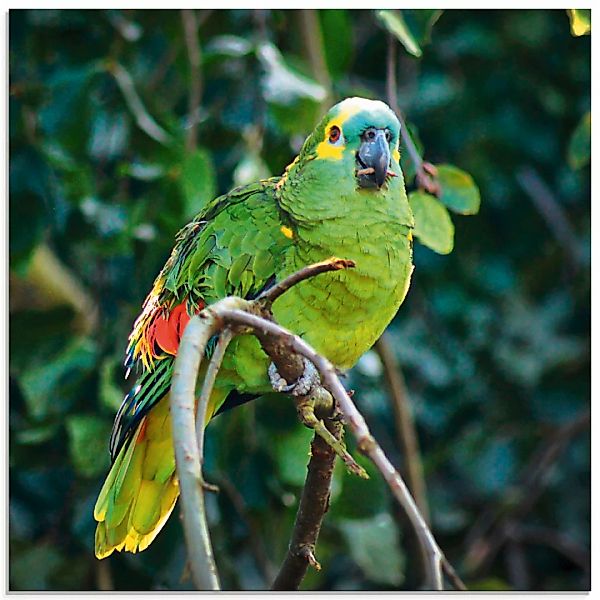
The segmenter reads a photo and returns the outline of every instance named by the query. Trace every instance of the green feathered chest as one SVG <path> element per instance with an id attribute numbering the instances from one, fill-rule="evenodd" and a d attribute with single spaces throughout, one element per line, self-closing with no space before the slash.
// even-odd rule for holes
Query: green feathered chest
<path id="1" fill-rule="evenodd" d="M 299 284 L 276 302 L 273 308 L 276 320 L 303 337 L 337 366 L 346 369 L 354 365 L 360 356 L 372 346 L 396 313 L 407 292 L 412 271 L 412 218 L 401 175 L 388 182 L 382 190 L 357 190 L 353 181 L 345 183 L 320 176 L 309 185 L 296 187 L 297 197 L 282 200 L 282 204 L 290 213 L 293 223 L 293 244 L 287 249 L 283 275 L 287 275 L 306 265 L 334 256 L 354 260 L 356 268 L 324 274 Z"/>

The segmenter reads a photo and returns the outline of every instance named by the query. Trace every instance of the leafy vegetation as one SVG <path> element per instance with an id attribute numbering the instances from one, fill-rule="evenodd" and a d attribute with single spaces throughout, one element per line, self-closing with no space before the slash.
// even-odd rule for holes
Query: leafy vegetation
<path id="1" fill-rule="evenodd" d="M 180 11 L 13 10 L 10 14 L 10 587 L 15 590 L 64 589 L 190 589 L 190 580 L 181 580 L 186 555 L 179 520 L 172 519 L 153 545 L 141 555 L 118 555 L 100 563 L 94 557 L 92 508 L 108 464 L 108 431 L 126 387 L 121 366 L 127 335 L 154 277 L 167 257 L 177 230 L 217 192 L 284 170 L 325 106 L 353 94 L 385 99 L 388 34 L 399 40 L 398 101 L 418 150 L 437 167 L 442 191 L 439 198 L 415 190 L 415 166 L 405 146 L 401 153 L 414 209 L 430 208 L 444 218 L 417 224 L 413 285 L 388 334 L 405 376 L 420 442 L 433 532 L 471 589 L 586 589 L 589 585 L 590 511 L 590 447 L 585 418 L 590 404 L 590 34 L 586 11 L 376 11 L 322 10 L 312 22 L 299 11 L 264 10 L 194 11 L 199 35 L 187 36 Z M 293 406 L 274 397 L 246 405 L 216 418 L 207 431 L 207 479 L 220 485 L 221 493 L 206 498 L 217 563 L 225 589 L 264 589 L 285 553 L 305 472 L 310 432 L 299 425 Z M 337 466 L 331 502 L 316 552 L 322 571 L 309 571 L 304 589 L 414 589 L 420 582 L 415 544 L 376 472 L 365 483 Z M 372 350 L 346 378 L 374 432 L 395 464 L 405 469 L 380 359 Z M 193 89 L 201 97 L 200 111 L 189 100 Z"/>

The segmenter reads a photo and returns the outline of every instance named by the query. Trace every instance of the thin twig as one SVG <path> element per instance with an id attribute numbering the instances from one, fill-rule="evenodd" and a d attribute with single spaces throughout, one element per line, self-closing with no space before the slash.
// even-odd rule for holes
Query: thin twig
<path id="1" fill-rule="evenodd" d="M 103 561 L 94 561 L 97 588 L 101 591 L 115 591 L 110 562 L 105 560 Z"/>
<path id="2" fill-rule="evenodd" d="M 210 416 L 207 413 L 209 400 L 213 390 L 215 382 L 227 348 L 232 339 L 233 335 L 229 329 L 224 329 L 220 334 L 204 378 L 200 396 L 196 410 L 196 437 L 201 464 L 203 464 L 204 450 L 204 439 L 203 430 Z M 218 491 L 218 488 L 207 483 L 202 476 L 202 483 L 206 490 L 213 491 Z"/>
<path id="3" fill-rule="evenodd" d="M 228 476 L 221 475 L 218 480 L 219 486 L 229 498 L 234 508 L 240 517 L 245 523 L 249 531 L 249 538 L 256 563 L 262 573 L 265 582 L 271 581 L 275 576 L 275 568 L 268 556 L 263 542 L 260 536 L 259 528 L 249 512 L 243 497 L 235 485 Z"/>
<path id="4" fill-rule="evenodd" d="M 424 519 L 429 523 L 429 513 L 424 475 L 417 436 L 405 382 L 402 372 L 393 352 L 386 333 L 379 338 L 374 347 L 382 362 L 385 377 L 391 397 L 396 423 L 397 433 L 401 444 L 406 470 L 407 484 Z"/>
<path id="5" fill-rule="evenodd" d="M 521 167 L 516 174 L 516 179 L 531 200 L 534 206 L 545 221 L 556 239 L 566 251 L 573 269 L 577 271 L 582 265 L 583 259 L 581 248 L 576 234 L 566 213 L 552 191 L 538 173 L 532 167 Z"/>
<path id="6" fill-rule="evenodd" d="M 325 53 L 322 33 L 317 10 L 313 9 L 303 9 L 299 11 L 299 27 L 301 35 L 303 39 L 303 44 L 311 69 L 313 75 L 316 80 L 324 89 L 326 94 L 321 104 L 321 109 L 326 109 L 330 106 L 332 98 L 332 83 L 327 66 L 325 58 Z"/>
<path id="7" fill-rule="evenodd" d="M 201 50 L 198 38 L 198 21 L 195 10 L 191 9 L 181 9 L 181 16 L 184 29 L 185 39 L 190 67 L 190 89 L 188 103 L 188 111 L 189 125 L 186 137 L 186 148 L 189 153 L 196 148 L 197 144 L 199 113 L 202 95 L 203 82 L 201 66 Z"/>
<path id="8" fill-rule="evenodd" d="M 590 413 L 586 411 L 576 418 L 562 426 L 550 436 L 543 440 L 540 446 L 533 454 L 521 477 L 522 485 L 519 489 L 510 488 L 505 497 L 499 501 L 494 509 L 485 511 L 475 524 L 467 537 L 465 556 L 465 566 L 471 574 L 483 571 L 491 562 L 507 540 L 507 533 L 512 530 L 507 524 L 513 523 L 522 518 L 531 510 L 543 492 L 549 478 L 550 471 L 570 442 L 575 436 L 589 428 L 590 420 Z"/>
<path id="9" fill-rule="evenodd" d="M 402 372 L 392 350 L 386 334 L 384 334 L 377 341 L 374 348 L 381 360 L 395 418 L 396 428 L 404 463 L 407 484 L 424 519 L 429 523 L 429 514 L 423 470 L 417 436 L 405 382 Z M 421 553 L 416 558 L 418 572 L 423 573 L 427 563 L 427 558 L 423 553 L 423 547 L 413 535 L 407 535 L 406 542 L 412 550 L 416 544 L 416 548 L 411 554 Z"/>
<path id="10" fill-rule="evenodd" d="M 403 114 L 399 107 L 397 92 L 397 49 L 396 40 L 392 33 L 388 33 L 387 61 L 386 84 L 386 92 L 388 103 L 397 116 L 401 126 L 401 136 L 417 172 L 421 167 L 423 160 L 418 151 L 407 128 Z"/>
<path id="11" fill-rule="evenodd" d="M 223 328 L 208 307 L 196 318 L 191 319 L 184 332 L 174 366 L 170 397 L 170 406 L 177 473 L 181 495 L 183 525 L 192 577 L 197 590 L 220 590 L 219 578 L 214 560 L 205 511 L 202 469 L 202 458 L 198 449 L 203 446 L 204 427 L 200 429 L 200 434 L 197 439 L 195 424 L 197 420 L 204 422 L 204 414 L 196 416 L 195 397 L 195 386 L 200 363 L 210 338 Z M 221 302 L 226 305 L 243 306 L 242 299 L 227 298 Z"/>
<path id="12" fill-rule="evenodd" d="M 121 65 L 117 62 L 109 62 L 107 66 L 108 71 L 113 75 L 139 128 L 156 141 L 164 145 L 168 145 L 171 141 L 171 137 L 163 128 L 158 125 L 145 108 L 142 101 L 137 92 L 132 78 L 128 71 Z"/>
<path id="13" fill-rule="evenodd" d="M 390 33 L 388 33 L 387 67 L 386 78 L 386 92 L 388 103 L 397 116 L 400 123 L 400 134 L 412 162 L 416 171 L 415 179 L 418 187 L 434 195 L 439 195 L 440 191 L 439 183 L 436 180 L 437 171 L 434 165 L 423 160 L 419 153 L 407 127 L 406 121 L 402 112 L 399 106 L 397 92 L 397 63 L 396 59 L 397 55 L 397 45 L 396 38 Z"/>
<path id="14" fill-rule="evenodd" d="M 267 308 L 274 303 L 276 299 L 292 287 L 301 281 L 322 273 L 355 267 L 355 263 L 351 260 L 333 257 L 324 261 L 306 266 L 262 292 L 257 298 L 257 300 L 263 302 Z"/>

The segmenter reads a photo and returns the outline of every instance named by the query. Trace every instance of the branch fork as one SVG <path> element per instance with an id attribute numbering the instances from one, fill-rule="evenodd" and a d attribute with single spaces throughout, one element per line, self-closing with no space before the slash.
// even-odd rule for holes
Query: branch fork
<path id="1" fill-rule="evenodd" d="M 234 335 L 241 332 L 254 334 L 275 365 L 278 373 L 286 381 L 297 381 L 305 371 L 305 365 L 310 363 L 319 374 L 305 394 L 295 396 L 297 410 L 304 424 L 314 429 L 316 434 L 311 445 L 311 458 L 288 554 L 273 584 L 273 589 L 297 589 L 309 566 L 321 568 L 313 553 L 323 517 L 329 505 L 329 490 L 335 455 L 341 456 L 348 468 L 363 478 L 367 474 L 348 453 L 342 440 L 343 428 L 342 421 L 348 425 L 358 442 L 359 451 L 369 457 L 382 475 L 394 497 L 403 508 L 414 528 L 428 562 L 426 588 L 443 590 L 442 572 L 447 562 L 404 482 L 370 432 L 366 423 L 343 386 L 334 366 L 303 340 L 273 321 L 270 309 L 273 302 L 294 285 L 317 274 L 353 267 L 354 263 L 345 259 L 333 258 L 304 268 L 268 289 L 255 300 L 251 301 L 235 297 L 228 297 L 208 307 L 189 321 L 181 340 L 175 364 L 170 398 L 177 472 L 180 484 L 184 529 L 193 581 L 198 589 L 219 589 L 219 582 L 211 546 L 204 508 L 202 469 L 204 428 L 208 401 L 227 346 Z M 210 338 L 218 333 L 219 339 L 205 376 L 199 401 L 195 408 L 195 386 L 201 359 Z"/>

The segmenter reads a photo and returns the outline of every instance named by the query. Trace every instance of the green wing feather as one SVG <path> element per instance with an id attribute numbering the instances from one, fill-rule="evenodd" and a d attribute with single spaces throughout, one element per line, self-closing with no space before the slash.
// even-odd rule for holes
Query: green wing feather
<path id="1" fill-rule="evenodd" d="M 275 277 L 278 265 L 283 262 L 282 255 L 292 241 L 282 233 L 279 209 L 275 199 L 275 185 L 279 179 L 275 178 L 235 189 L 229 193 L 214 200 L 176 235 L 176 243 L 168 260 L 156 279 L 130 335 L 126 363 L 127 368 L 136 368 L 139 374 L 137 384 L 126 397 L 116 418 L 111 439 L 111 452 L 114 460 L 124 443 L 131 436 L 137 425 L 154 405 L 163 397 L 170 384 L 174 355 L 156 346 L 151 335 L 152 325 L 158 315 L 166 315 L 184 301 L 188 315 L 228 295 L 254 297 Z"/>

